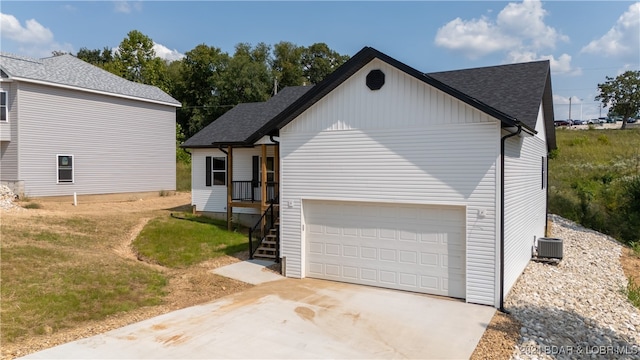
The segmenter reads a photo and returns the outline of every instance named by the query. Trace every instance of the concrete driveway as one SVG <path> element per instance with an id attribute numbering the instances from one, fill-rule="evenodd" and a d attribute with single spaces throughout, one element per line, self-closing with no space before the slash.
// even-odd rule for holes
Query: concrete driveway
<path id="1" fill-rule="evenodd" d="M 69 359 L 73 358 L 94 359 L 98 358 L 121 359 L 271 358 L 286 359 L 315 358 L 368 358 L 468 359 L 496 310 L 490 307 L 468 304 L 458 301 L 405 292 L 312 279 L 284 279 L 258 285 L 246 291 L 206 304 L 176 311 L 99 335 L 69 343 L 26 356 L 30 359 Z"/>

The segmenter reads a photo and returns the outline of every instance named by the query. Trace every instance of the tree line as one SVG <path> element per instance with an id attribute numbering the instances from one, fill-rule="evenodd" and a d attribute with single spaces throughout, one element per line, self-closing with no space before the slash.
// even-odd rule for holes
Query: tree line
<path id="1" fill-rule="evenodd" d="M 350 58 L 346 55 L 342 55 L 331 49 L 324 43 L 316 43 L 306 47 L 283 41 L 271 46 L 264 43 L 253 45 L 246 43 L 237 44 L 232 55 L 224 52 L 219 48 L 201 43 L 186 53 L 182 59 L 174 61 L 166 61 L 158 57 L 153 48 L 154 43 L 151 38 L 137 30 L 131 30 L 116 49 L 111 48 L 95 49 L 81 48 L 75 56 L 85 61 L 131 81 L 157 86 L 182 103 L 182 107 L 177 112 L 177 139 L 182 140 L 191 136 L 239 103 L 266 101 L 283 87 L 316 84 Z"/>

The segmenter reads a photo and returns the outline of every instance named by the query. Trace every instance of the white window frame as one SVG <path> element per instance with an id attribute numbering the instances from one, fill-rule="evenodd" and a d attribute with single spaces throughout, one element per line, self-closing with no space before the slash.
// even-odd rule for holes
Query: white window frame
<path id="1" fill-rule="evenodd" d="M 57 154 L 56 157 L 56 174 L 57 184 L 74 184 L 75 182 L 75 172 L 74 159 L 74 155 L 70 154 Z M 60 157 L 66 157 L 64 156 L 72 158 L 71 159 L 71 181 L 64 180 L 60 181 Z"/>
<path id="2" fill-rule="evenodd" d="M 212 175 L 211 173 L 212 186 L 227 186 L 226 182 L 227 174 L 226 175 L 227 167 L 227 159 L 226 157 L 216 156 L 212 156 L 211 158 L 212 164 L 211 162 Z M 214 164 L 216 160 L 224 162 L 224 166 L 223 169 L 216 169 L 214 168 Z M 216 174 L 221 174 L 219 173 L 223 174 L 222 176 L 223 182 L 221 183 L 216 183 Z"/>
<path id="3" fill-rule="evenodd" d="M 3 90 L 1 92 L 0 90 L 0 94 L 4 94 L 5 100 L 5 104 L 3 105 L 0 103 L 0 122 L 8 122 L 9 120 L 9 96 L 7 91 Z M 4 114 L 5 120 L 1 120 L 2 119 L 1 115 Z"/>

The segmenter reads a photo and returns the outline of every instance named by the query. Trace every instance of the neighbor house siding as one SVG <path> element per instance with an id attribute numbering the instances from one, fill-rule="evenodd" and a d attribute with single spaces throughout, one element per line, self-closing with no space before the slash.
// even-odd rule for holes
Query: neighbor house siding
<path id="1" fill-rule="evenodd" d="M 507 140 L 505 148 L 505 222 L 504 226 L 505 234 L 505 288 L 504 295 L 506 296 L 530 260 L 534 243 L 534 238 L 539 238 L 544 236 L 546 221 L 546 199 L 547 189 L 543 188 L 542 167 L 543 157 L 547 156 L 547 147 L 544 141 L 538 136 L 528 136 L 526 137 L 514 137 Z M 543 122 L 542 112 L 539 113 L 538 122 Z"/>
<path id="2" fill-rule="evenodd" d="M 218 149 L 191 149 L 192 157 L 192 205 L 195 205 L 197 211 L 201 211 L 219 213 L 226 212 L 227 202 L 227 186 L 206 186 L 205 162 L 207 156 L 216 157 L 227 157 L 227 155 Z M 257 146 L 253 148 L 235 148 L 232 153 L 233 157 L 233 181 L 248 181 L 252 180 L 253 174 L 252 156 L 261 156 L 261 147 Z M 257 209 L 241 207 L 234 207 L 233 213 L 259 214 Z M 267 156 L 274 156 L 274 146 L 267 146 Z"/>
<path id="3" fill-rule="evenodd" d="M 175 107 L 169 106 L 28 83 L 21 83 L 19 96 L 20 118 L 19 145 L 20 179 L 25 181 L 25 193 L 30 196 L 51 196 L 76 194 L 98 194 L 171 190 L 175 190 Z M 74 183 L 57 184 L 56 154 L 74 155 Z"/>
<path id="4" fill-rule="evenodd" d="M 281 253 L 286 259 L 286 276 L 302 278 L 305 274 L 302 258 L 305 254 L 301 203 L 303 199 L 345 200 L 370 202 L 461 205 L 466 207 L 466 271 L 467 277 L 466 297 L 468 302 L 495 305 L 496 203 L 496 162 L 498 158 L 500 126 L 498 121 L 380 61 L 371 62 L 281 130 Z M 380 69 L 386 74 L 386 83 L 379 91 L 369 91 L 365 85 L 365 76 L 372 69 Z"/>
<path id="5" fill-rule="evenodd" d="M 8 122 L 0 122 L 0 151 L 0 180 L 20 180 L 18 177 L 18 117 L 18 87 L 16 82 L 0 82 L 0 89 L 7 92 L 8 118 Z"/>

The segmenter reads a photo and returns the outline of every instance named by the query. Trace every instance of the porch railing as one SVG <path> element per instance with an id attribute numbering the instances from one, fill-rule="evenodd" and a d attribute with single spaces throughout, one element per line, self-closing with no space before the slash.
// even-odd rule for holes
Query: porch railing
<path id="1" fill-rule="evenodd" d="M 261 244 L 270 229 L 274 228 L 276 218 L 274 215 L 274 203 L 272 202 L 262 215 L 258 222 L 250 229 L 249 234 L 249 253 L 250 259 L 253 259 L 254 254 Z M 279 249 L 279 235 L 276 238 L 276 249 Z M 276 259 L 277 262 L 277 256 Z"/>
<path id="2" fill-rule="evenodd" d="M 255 202 L 261 200 L 261 190 L 259 182 L 251 181 L 232 181 L 232 201 L 242 201 Z M 267 202 L 278 202 L 278 183 L 274 182 L 267 182 L 266 186 Z"/>

